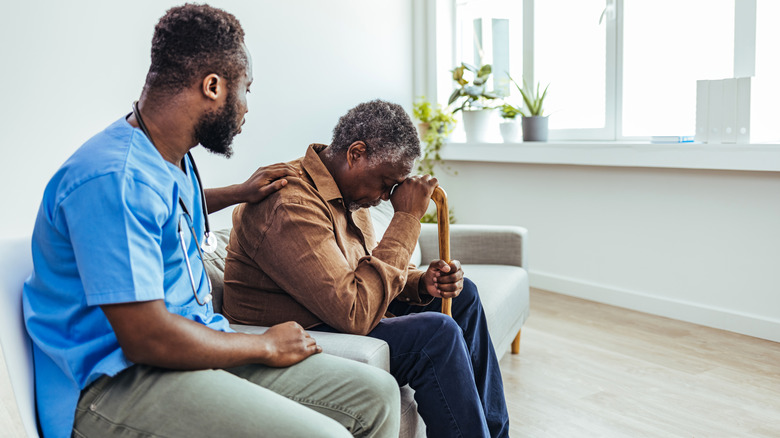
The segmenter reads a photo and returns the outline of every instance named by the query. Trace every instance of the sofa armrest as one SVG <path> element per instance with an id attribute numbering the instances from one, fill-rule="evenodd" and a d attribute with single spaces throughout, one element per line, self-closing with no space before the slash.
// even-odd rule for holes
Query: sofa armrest
<path id="1" fill-rule="evenodd" d="M 310 330 L 308 332 L 317 342 L 323 348 L 323 352 L 329 354 L 353 360 L 371 365 L 389 372 L 389 347 L 384 341 L 366 336 L 336 333 L 322 332 Z M 229 326 L 238 332 L 246 333 L 259 334 L 263 333 L 269 328 L 267 327 L 234 324 Z"/>
<path id="2" fill-rule="evenodd" d="M 450 224 L 450 251 L 452 258 L 458 260 L 463 264 L 485 264 L 512 265 L 527 269 L 527 258 L 526 254 L 527 232 L 525 228 L 517 226 L 483 225 Z M 422 270 L 431 261 L 439 258 L 438 241 L 438 224 L 422 224 L 420 236 L 420 245 L 422 253 Z"/>

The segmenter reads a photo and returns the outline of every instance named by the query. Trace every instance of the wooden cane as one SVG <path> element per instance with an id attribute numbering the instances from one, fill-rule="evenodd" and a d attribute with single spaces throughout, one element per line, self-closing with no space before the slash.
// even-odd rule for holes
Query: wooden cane
<path id="1" fill-rule="evenodd" d="M 449 264 L 451 262 L 450 253 L 449 220 L 449 213 L 446 193 L 443 188 L 437 186 L 434 190 L 431 198 L 436 205 L 437 212 L 439 247 L 439 254 L 440 258 Z M 442 313 L 452 316 L 451 309 L 451 298 L 442 298 Z"/>

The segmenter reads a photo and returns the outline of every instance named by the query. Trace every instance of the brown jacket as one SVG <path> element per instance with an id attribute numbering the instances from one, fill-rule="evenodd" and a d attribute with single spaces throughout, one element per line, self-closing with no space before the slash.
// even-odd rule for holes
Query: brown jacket
<path id="1" fill-rule="evenodd" d="M 386 313 L 389 303 L 397 297 L 412 304 L 427 304 L 433 297 L 418 292 L 423 272 L 408 264 L 420 231 L 420 221 L 408 213 L 396 212 L 381 241 L 377 245 L 368 209 L 361 209 L 351 214 L 346 209 L 338 187 L 318 155 L 325 145 L 310 145 L 304 157 L 288 163 L 305 172 L 301 178 L 288 178 L 288 185 L 258 204 L 241 204 L 233 212 L 233 224 L 226 262 L 223 313 L 233 323 L 261 325 L 268 326 L 292 320 L 309 329 L 323 322 L 343 332 L 365 334 L 372 330 Z"/>

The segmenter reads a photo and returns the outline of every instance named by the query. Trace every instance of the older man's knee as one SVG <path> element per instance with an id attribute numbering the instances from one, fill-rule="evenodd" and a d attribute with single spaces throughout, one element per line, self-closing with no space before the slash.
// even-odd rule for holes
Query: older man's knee
<path id="1" fill-rule="evenodd" d="M 453 318 L 447 315 L 437 312 L 425 312 L 414 315 L 418 331 L 431 338 L 438 338 L 443 341 L 455 339 L 461 337 L 462 333 L 460 328 Z"/>
<path id="2" fill-rule="evenodd" d="M 464 277 L 463 280 L 464 282 L 462 291 L 456 299 L 464 301 L 471 303 L 479 301 L 479 295 L 477 287 L 475 283 L 468 278 Z"/>

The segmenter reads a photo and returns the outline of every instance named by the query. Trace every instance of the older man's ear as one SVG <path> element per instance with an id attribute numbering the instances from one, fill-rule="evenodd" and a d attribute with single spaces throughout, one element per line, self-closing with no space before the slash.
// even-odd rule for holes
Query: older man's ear
<path id="1" fill-rule="evenodd" d="M 354 141 L 349 147 L 347 151 L 347 163 L 350 168 L 359 163 L 361 160 L 366 158 L 366 153 L 367 145 L 362 141 Z"/>

